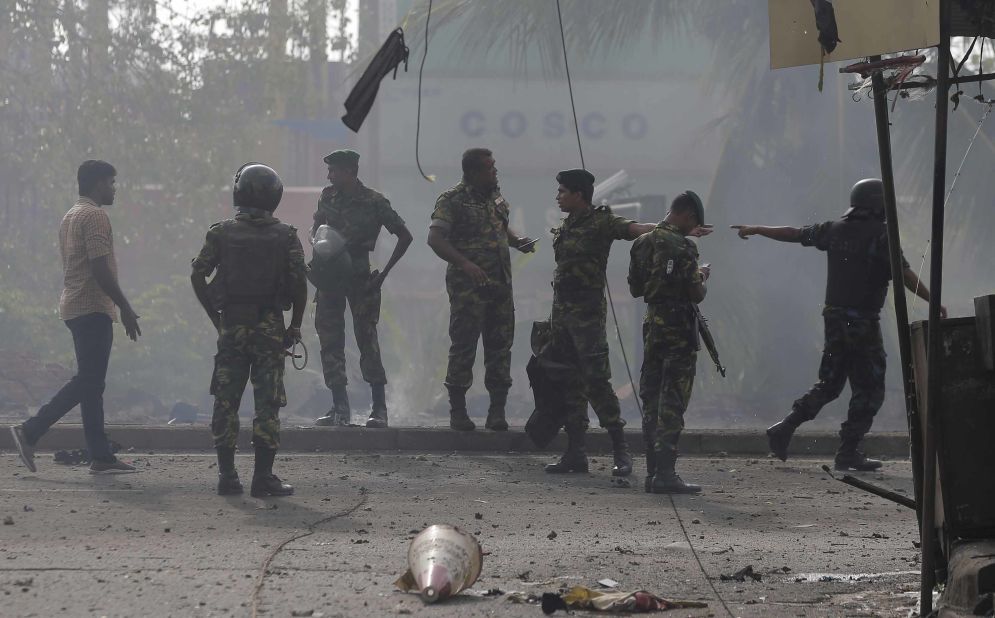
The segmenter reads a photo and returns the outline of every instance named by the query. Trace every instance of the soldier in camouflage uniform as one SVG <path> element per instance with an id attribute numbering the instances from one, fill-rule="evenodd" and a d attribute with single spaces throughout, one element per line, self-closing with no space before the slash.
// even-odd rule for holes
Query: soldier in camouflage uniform
<path id="1" fill-rule="evenodd" d="M 259 164 L 246 164 L 235 175 L 234 192 L 235 218 L 212 225 L 199 255 L 193 260 L 191 280 L 196 295 L 219 333 L 211 391 L 215 398 L 212 431 L 218 456 L 219 476 L 217 491 L 219 495 L 241 494 L 243 490 L 234 463 L 239 426 L 238 411 L 246 383 L 251 379 L 255 403 L 252 439 L 255 450 L 255 467 L 250 494 L 256 497 L 291 495 L 294 487 L 282 482 L 271 470 L 279 444 L 279 408 L 287 404 L 283 382 L 286 347 L 300 339 L 300 329 L 307 300 L 304 255 L 295 228 L 282 223 L 272 215 L 282 196 L 283 184 L 272 168 Z M 283 311 L 293 308 L 290 329 L 285 329 Z M 217 273 L 209 286 L 206 280 L 216 269 Z"/>
<path id="2" fill-rule="evenodd" d="M 841 425 L 840 446 L 835 458 L 836 470 L 872 471 L 880 467 L 882 462 L 867 457 L 857 449 L 884 400 L 886 359 L 880 327 L 880 313 L 885 301 L 891 276 L 882 182 L 878 179 L 863 179 L 852 187 L 849 207 L 841 220 L 801 227 L 732 226 L 742 238 L 758 235 L 780 241 L 798 243 L 827 252 L 828 270 L 824 311 L 825 341 L 818 381 L 809 392 L 794 402 L 791 414 L 766 430 L 771 451 L 782 460 L 786 460 L 791 437 L 801 423 L 814 418 L 823 406 L 837 398 L 848 380 L 852 391 L 847 419 Z M 905 262 L 902 275 L 905 286 L 928 302 L 930 293 Z M 941 316 L 946 318 L 946 308 L 941 308 Z"/>
<path id="3" fill-rule="evenodd" d="M 553 344 L 577 365 L 577 380 L 565 389 L 570 411 L 565 426 L 568 439 L 567 449 L 558 462 L 546 466 L 547 473 L 588 472 L 588 464 L 584 444 L 588 421 L 587 407 L 589 403 L 612 439 L 614 455 L 613 476 L 631 475 L 632 461 L 625 442 L 619 402 L 612 387 L 606 333 L 605 276 L 610 249 L 614 240 L 632 240 L 653 228 L 653 224 L 641 224 L 612 214 L 608 207 L 592 207 L 594 176 L 584 169 L 561 171 L 556 178 L 559 185 L 556 199 L 560 210 L 568 214 L 560 227 L 552 230 L 556 267 L 552 284 L 554 293 L 551 320 Z"/>
<path id="4" fill-rule="evenodd" d="M 450 349 L 447 375 L 445 380 L 450 402 L 450 427 L 465 432 L 476 428 L 468 414 L 465 395 L 472 383 L 472 372 L 478 339 L 483 339 L 485 374 L 485 387 L 491 397 L 485 427 L 495 431 L 506 431 L 508 426 L 505 416 L 507 394 L 512 382 L 510 374 L 510 352 L 514 335 L 514 309 L 509 246 L 524 252 L 534 251 L 533 240 L 518 236 L 509 228 L 509 206 L 497 185 L 497 172 L 491 150 L 476 148 L 465 151 L 462 158 L 463 180 L 438 198 L 430 225 L 428 243 L 438 256 L 447 261 L 446 286 L 450 301 Z"/>
<path id="5" fill-rule="evenodd" d="M 638 238 L 632 246 L 628 280 L 631 294 L 636 298 L 643 297 L 648 306 L 643 325 L 644 357 L 640 379 L 639 394 L 643 404 L 643 433 L 646 449 L 647 473 L 646 490 L 655 493 L 698 493 L 701 488 L 697 485 L 685 483 L 675 472 L 679 438 L 684 426 L 684 416 L 691 396 L 695 374 L 698 343 L 697 323 L 692 304 L 702 302 L 706 293 L 704 282 L 710 272 L 707 266 L 699 267 L 697 247 L 687 236 L 700 234 L 704 221 L 704 210 L 700 197 L 688 190 L 675 198 L 665 219 L 650 232 Z"/>
<path id="6" fill-rule="evenodd" d="M 382 362 L 377 333 L 381 301 L 381 287 L 387 275 L 408 249 L 412 237 L 404 222 L 381 193 L 367 187 L 357 178 L 359 154 L 350 150 L 337 150 L 324 158 L 332 185 L 324 189 L 319 199 L 311 232 L 312 238 L 320 225 L 328 225 L 344 237 L 352 265 L 352 277 L 341 283 L 341 293 L 321 291 L 316 294 L 315 325 L 321 345 L 321 359 L 325 383 L 332 392 L 334 405 L 328 414 L 316 420 L 317 425 L 348 425 L 350 417 L 345 360 L 345 311 L 347 302 L 352 315 L 355 337 L 360 353 L 360 367 L 363 378 L 372 388 L 372 408 L 366 427 L 386 428 L 388 424 L 385 396 L 386 375 Z M 394 250 L 382 271 L 371 271 L 369 255 L 374 249 L 381 227 L 398 237 Z"/>

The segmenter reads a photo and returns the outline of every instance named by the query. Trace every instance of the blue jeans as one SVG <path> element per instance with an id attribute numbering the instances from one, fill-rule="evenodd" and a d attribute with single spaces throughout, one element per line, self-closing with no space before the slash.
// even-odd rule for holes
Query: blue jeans
<path id="1" fill-rule="evenodd" d="M 48 429 L 76 406 L 80 405 L 84 434 L 93 461 L 115 462 L 104 428 L 103 392 L 113 338 L 113 326 L 111 317 L 103 313 L 92 313 L 65 321 L 66 325 L 72 333 L 77 363 L 77 374 L 47 403 L 41 407 L 36 415 L 28 419 L 23 425 L 24 435 L 30 445 L 35 445 Z"/>

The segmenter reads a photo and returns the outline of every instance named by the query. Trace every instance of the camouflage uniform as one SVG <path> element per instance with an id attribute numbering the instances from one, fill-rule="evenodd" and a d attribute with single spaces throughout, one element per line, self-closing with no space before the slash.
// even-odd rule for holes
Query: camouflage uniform
<path id="1" fill-rule="evenodd" d="M 285 357 L 284 350 L 285 329 L 281 307 L 238 305 L 222 312 L 215 363 L 210 392 L 215 398 L 212 426 L 215 447 L 235 449 L 239 427 L 238 410 L 247 381 L 252 380 L 255 409 L 252 443 L 256 446 L 276 450 L 279 445 L 279 408 L 287 404 L 283 381 Z M 223 226 L 244 222 L 258 226 L 281 225 L 288 232 L 285 287 L 291 289 L 305 280 L 304 252 L 294 227 L 280 223 L 275 217 L 258 217 L 239 213 L 234 219 L 215 224 L 208 231 L 205 243 L 199 254 L 192 262 L 193 270 L 207 277 L 221 264 Z"/>
<path id="2" fill-rule="evenodd" d="M 344 386 L 347 382 L 345 359 L 345 310 L 347 301 L 352 314 L 355 337 L 360 353 L 360 367 L 363 378 L 368 384 L 386 384 L 387 380 L 382 362 L 377 333 L 381 301 L 380 289 L 371 290 L 368 286 L 371 272 L 369 254 L 375 247 L 381 226 L 396 235 L 404 229 L 405 223 L 382 194 L 361 184 L 350 194 L 338 192 L 332 187 L 326 187 L 321 194 L 314 217 L 315 225 L 327 224 L 344 236 L 353 266 L 353 277 L 344 283 L 342 294 L 317 293 L 316 300 L 315 325 L 321 347 L 321 359 L 325 383 L 327 387 Z"/>
<path id="3" fill-rule="evenodd" d="M 489 393 L 506 393 L 511 385 L 510 364 L 515 322 L 508 237 L 509 206 L 497 187 L 486 196 L 465 182 L 461 182 L 438 197 L 430 226 L 445 230 L 453 247 L 485 272 L 489 280 L 484 286 L 476 286 L 459 267 L 449 263 L 446 274 L 446 285 L 450 303 L 450 322 L 449 333 L 451 342 L 446 380 L 446 386 L 464 389 L 470 388 L 478 338 L 483 338 L 485 377 L 485 386 Z"/>
<path id="4" fill-rule="evenodd" d="M 618 400 L 610 383 L 611 375 L 606 334 L 606 302 L 604 291 L 607 262 L 612 242 L 617 239 L 627 239 L 632 221 L 612 214 L 606 207 L 597 207 L 570 214 L 559 228 L 553 229 L 553 244 L 556 267 L 553 280 L 554 295 L 551 322 L 554 344 L 574 359 L 578 366 L 577 380 L 566 390 L 570 412 L 565 424 L 568 433 L 585 431 L 588 426 L 587 403 L 593 408 L 602 427 L 610 429 L 624 427 Z"/>
<path id="5" fill-rule="evenodd" d="M 653 231 L 636 239 L 631 250 L 629 277 L 630 291 L 634 297 L 643 296 L 648 306 L 643 326 L 644 356 L 640 379 L 640 397 L 643 403 L 643 433 L 647 447 L 662 453 L 666 448 L 675 449 L 684 426 L 684 416 L 691 396 L 696 369 L 697 349 L 697 326 L 687 290 L 703 282 L 698 267 L 698 252 L 695 244 L 684 236 L 676 226 L 663 221 Z"/>

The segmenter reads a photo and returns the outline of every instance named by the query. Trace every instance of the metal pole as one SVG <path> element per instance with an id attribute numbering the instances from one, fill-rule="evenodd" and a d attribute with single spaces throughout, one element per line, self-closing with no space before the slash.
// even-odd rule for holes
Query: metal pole
<path id="1" fill-rule="evenodd" d="M 942 289 L 942 278 L 945 184 L 950 54 L 950 35 L 949 30 L 950 0 L 940 0 L 940 42 L 938 47 L 934 165 L 930 276 L 931 299 L 929 305 L 927 367 L 927 387 L 923 447 L 923 495 L 921 537 L 922 562 L 921 567 L 920 615 L 925 616 L 932 612 L 932 591 L 935 584 L 935 564 L 936 532 L 935 528 L 936 502 L 936 475 L 937 453 L 935 420 L 941 412 L 939 408 L 942 384 L 942 337 L 940 323 L 940 312 Z"/>
<path id="2" fill-rule="evenodd" d="M 875 71 L 872 78 L 878 145 L 885 206 L 895 312 L 909 435 L 917 518 L 918 524 L 922 524 L 922 444 L 921 423 L 912 367 L 910 331 L 904 279 L 904 267 L 900 239 L 890 136 L 890 124 L 887 97 L 887 91 L 881 71 Z M 870 61 L 879 61 L 881 56 L 873 56 Z"/>

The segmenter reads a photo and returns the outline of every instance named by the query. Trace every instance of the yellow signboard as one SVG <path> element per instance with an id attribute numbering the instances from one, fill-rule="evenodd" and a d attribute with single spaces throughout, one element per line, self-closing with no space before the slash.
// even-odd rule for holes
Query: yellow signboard
<path id="1" fill-rule="evenodd" d="M 841 42 L 827 58 L 827 62 L 856 59 L 874 55 L 926 48 L 939 44 L 939 0 L 832 0 Z M 770 53 L 772 69 L 820 63 L 821 51 L 815 20 L 815 13 L 811 0 L 768 0 L 770 31 Z"/>

